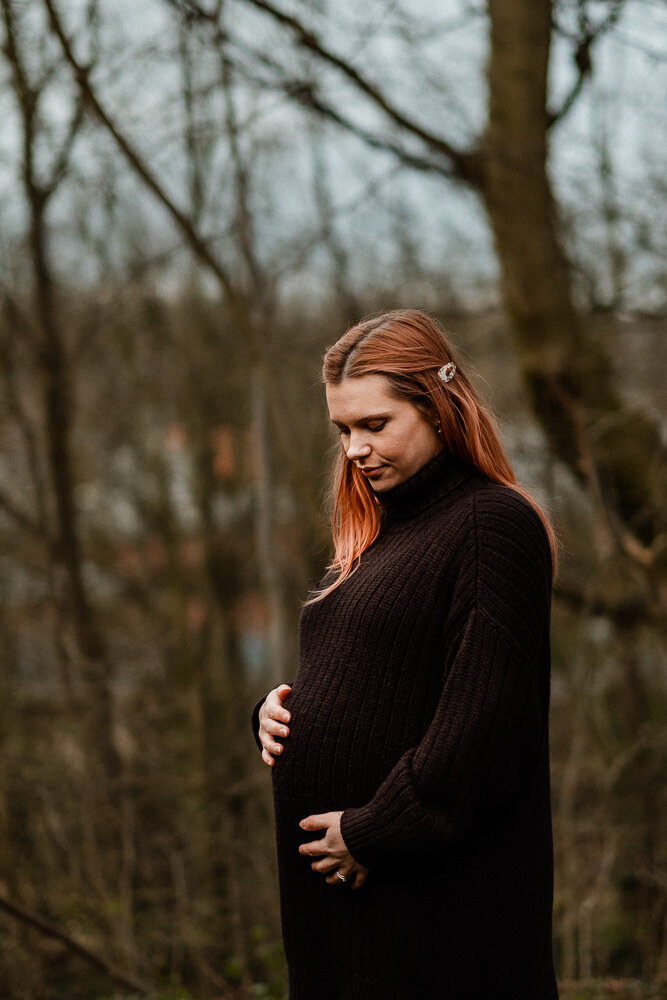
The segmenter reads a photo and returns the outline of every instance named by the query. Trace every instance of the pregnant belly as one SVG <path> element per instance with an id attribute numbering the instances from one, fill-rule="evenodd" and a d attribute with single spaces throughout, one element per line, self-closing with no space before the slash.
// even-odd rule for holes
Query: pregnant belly
<path id="1" fill-rule="evenodd" d="M 369 722 L 367 713 L 360 712 L 359 693 L 343 695 L 335 684 L 311 686 L 296 681 L 285 704 L 291 714 L 290 735 L 281 740 L 284 750 L 276 759 L 272 774 L 275 797 L 287 808 L 290 804 L 313 813 L 361 805 L 371 797 L 402 752 L 402 746 L 395 733 L 389 735 L 380 715 Z"/>

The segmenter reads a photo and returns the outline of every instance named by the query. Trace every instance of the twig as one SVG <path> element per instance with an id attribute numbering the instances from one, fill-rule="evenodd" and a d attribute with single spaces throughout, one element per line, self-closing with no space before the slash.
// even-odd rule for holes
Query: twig
<path id="1" fill-rule="evenodd" d="M 44 5 L 48 14 L 51 27 L 60 44 L 65 59 L 70 66 L 74 77 L 89 107 L 111 136 L 131 167 L 164 206 L 194 251 L 216 276 L 231 300 L 235 300 L 235 289 L 229 276 L 218 259 L 213 254 L 207 242 L 196 229 L 192 219 L 183 212 L 168 195 L 136 148 L 120 130 L 103 105 L 90 80 L 90 67 L 76 58 L 72 45 L 65 32 L 53 0 L 44 0 Z"/>

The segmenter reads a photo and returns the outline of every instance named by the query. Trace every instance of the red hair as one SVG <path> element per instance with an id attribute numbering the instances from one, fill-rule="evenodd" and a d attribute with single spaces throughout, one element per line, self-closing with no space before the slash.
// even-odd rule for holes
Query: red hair
<path id="1" fill-rule="evenodd" d="M 395 310 L 362 321 L 351 328 L 325 353 L 322 371 L 323 384 L 338 384 L 343 380 L 372 374 L 385 376 L 394 396 L 411 401 L 428 420 L 440 424 L 443 443 L 451 452 L 474 465 L 491 480 L 512 488 L 531 504 L 543 522 L 551 550 L 554 580 L 557 572 L 557 539 L 549 517 L 528 492 L 517 482 L 501 442 L 496 419 L 482 404 L 456 358 L 447 334 L 434 318 L 418 310 Z M 315 603 L 340 585 L 351 574 L 354 565 L 379 534 L 381 524 L 378 497 L 342 448 L 334 464 L 331 489 L 334 558 L 326 570 L 339 571 L 335 581 L 304 603 Z M 445 384 L 436 373 L 450 360 L 456 364 L 455 377 Z"/>

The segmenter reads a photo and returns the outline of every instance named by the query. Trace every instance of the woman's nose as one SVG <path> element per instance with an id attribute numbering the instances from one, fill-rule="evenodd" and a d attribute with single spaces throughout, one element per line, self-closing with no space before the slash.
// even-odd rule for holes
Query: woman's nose
<path id="1" fill-rule="evenodd" d="M 348 459 L 353 460 L 368 456 L 372 450 L 370 444 L 362 437 L 352 433 L 348 442 L 347 455 Z"/>

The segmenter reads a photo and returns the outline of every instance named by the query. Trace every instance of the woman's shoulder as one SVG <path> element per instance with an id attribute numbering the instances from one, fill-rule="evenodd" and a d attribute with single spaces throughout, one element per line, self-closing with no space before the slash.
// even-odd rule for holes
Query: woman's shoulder
<path id="1" fill-rule="evenodd" d="M 546 576 L 551 574 L 551 550 L 546 527 L 540 515 L 528 498 L 514 488 L 494 481 L 480 473 L 470 478 L 464 490 L 441 505 L 435 515 L 437 521 L 441 521 L 442 536 L 446 538 L 449 551 L 456 547 L 464 559 L 476 562 L 482 570 L 487 566 L 501 567 L 505 564 L 520 567 L 530 562 Z"/>
<path id="2" fill-rule="evenodd" d="M 474 506 L 479 526 L 486 530 L 534 532 L 546 538 L 546 533 L 543 522 L 535 507 L 525 495 L 514 488 L 491 480 L 486 477 L 481 478 L 473 495 Z"/>
<path id="3" fill-rule="evenodd" d="M 495 588 L 503 582 L 506 588 L 520 585 L 524 594 L 534 588 L 540 591 L 552 589 L 552 560 L 550 543 L 545 523 L 535 507 L 526 496 L 509 486 L 490 481 L 475 497 L 475 515 L 476 559 L 480 584 L 488 581 Z"/>
<path id="4" fill-rule="evenodd" d="M 456 585 L 457 601 L 465 606 L 474 605 L 502 628 L 535 656 L 544 624 L 548 621 L 552 588 L 552 565 L 550 544 L 544 522 L 528 498 L 511 487 L 488 480 L 480 480 L 469 492 L 465 507 L 465 517 L 457 519 L 457 538 L 452 540 L 453 560 L 456 567 Z"/>
<path id="5" fill-rule="evenodd" d="M 472 521 L 484 529 L 505 531 L 538 529 L 545 533 L 542 520 L 534 506 L 523 494 L 512 487 L 493 480 L 476 469 L 467 479 L 459 490 L 442 496 L 433 511 L 436 517 L 450 517 L 455 514 L 462 520 Z"/>

